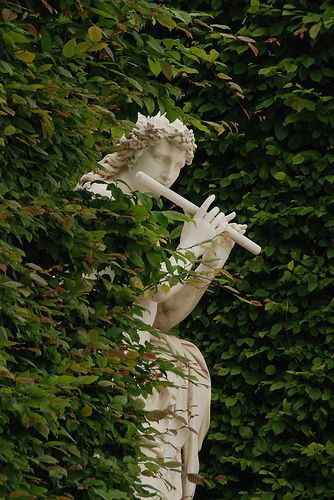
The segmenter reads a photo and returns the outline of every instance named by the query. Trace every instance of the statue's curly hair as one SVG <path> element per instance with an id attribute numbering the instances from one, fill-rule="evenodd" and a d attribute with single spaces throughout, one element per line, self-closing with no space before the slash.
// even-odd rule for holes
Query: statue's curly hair
<path id="1" fill-rule="evenodd" d="M 186 151 L 186 164 L 191 165 L 196 147 L 193 131 L 189 129 L 178 119 L 173 122 L 169 122 L 167 118 L 159 113 L 153 117 L 146 117 L 139 113 L 137 122 L 134 128 L 131 132 L 128 137 L 124 136 L 119 140 L 120 150 L 105 156 L 99 163 L 103 168 L 99 169 L 95 172 L 90 172 L 81 177 L 76 189 L 85 189 L 89 183 L 99 180 L 107 182 L 113 181 L 124 168 L 131 167 L 137 160 L 147 147 L 154 145 L 166 140 L 181 149 Z"/>

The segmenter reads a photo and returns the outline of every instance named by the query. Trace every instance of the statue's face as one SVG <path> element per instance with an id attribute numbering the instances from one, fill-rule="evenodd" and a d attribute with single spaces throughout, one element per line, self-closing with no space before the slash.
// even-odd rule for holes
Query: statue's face
<path id="1" fill-rule="evenodd" d="M 137 172 L 141 170 L 166 186 L 171 187 L 178 177 L 181 169 L 184 167 L 186 158 L 186 151 L 180 149 L 166 140 L 163 141 L 155 145 L 150 146 L 145 149 L 143 153 L 131 167 L 128 172 L 129 178 L 133 190 L 143 191 L 135 176 Z"/>

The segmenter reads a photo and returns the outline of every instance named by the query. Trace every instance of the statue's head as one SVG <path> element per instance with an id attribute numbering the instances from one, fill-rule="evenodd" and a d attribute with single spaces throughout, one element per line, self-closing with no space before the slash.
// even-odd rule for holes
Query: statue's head
<path id="1" fill-rule="evenodd" d="M 179 150 L 182 152 L 183 162 L 188 165 L 192 163 L 193 158 L 196 147 L 193 131 L 189 129 L 178 119 L 172 122 L 159 113 L 152 117 L 146 117 L 139 113 L 136 125 L 128 136 L 123 136 L 119 142 L 121 149 L 113 153 L 106 155 L 99 163 L 103 168 L 98 171 L 97 174 L 86 174 L 81 180 L 80 185 L 93 180 L 101 179 L 107 182 L 117 178 L 122 177 L 123 172 L 131 170 L 132 167 L 137 165 L 139 158 L 145 153 L 161 143 L 170 145 L 173 150 Z"/>

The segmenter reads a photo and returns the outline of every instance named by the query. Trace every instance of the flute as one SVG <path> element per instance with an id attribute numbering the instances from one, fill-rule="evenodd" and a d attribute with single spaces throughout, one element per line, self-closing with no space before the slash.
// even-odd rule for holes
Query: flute
<path id="1" fill-rule="evenodd" d="M 141 171 L 137 171 L 136 177 L 149 192 L 153 192 L 166 198 L 178 206 L 191 215 L 194 215 L 200 208 L 194 204 L 172 190 L 168 188 L 148 175 Z M 251 240 L 228 225 L 224 232 L 234 241 L 254 255 L 258 255 L 261 251 L 261 247 Z"/>

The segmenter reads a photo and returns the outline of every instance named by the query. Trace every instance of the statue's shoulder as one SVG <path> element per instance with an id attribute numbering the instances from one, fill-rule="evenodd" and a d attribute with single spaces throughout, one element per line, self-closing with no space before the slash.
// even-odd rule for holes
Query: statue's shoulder
<path id="1" fill-rule="evenodd" d="M 98 183 L 97 181 L 86 183 L 83 188 L 84 189 L 95 194 L 106 196 L 111 199 L 113 198 L 112 193 L 108 188 L 109 183 L 100 181 L 99 179 Z"/>
<path id="2" fill-rule="evenodd" d="M 97 194 L 101 195 L 106 196 L 111 199 L 113 198 L 112 193 L 108 188 L 109 182 L 105 181 L 98 173 L 90 172 L 82 176 L 80 180 L 75 189 L 78 190 L 85 190 Z"/>

